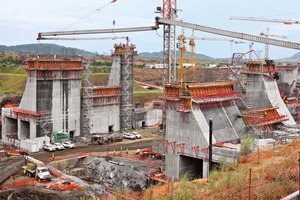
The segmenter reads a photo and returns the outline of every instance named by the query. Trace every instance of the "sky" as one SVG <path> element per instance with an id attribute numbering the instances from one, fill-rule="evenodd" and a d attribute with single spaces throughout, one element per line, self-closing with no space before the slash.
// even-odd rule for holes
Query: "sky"
<path id="1" fill-rule="evenodd" d="M 39 43 L 52 43 L 69 47 L 78 48 L 101 54 L 107 54 L 112 50 L 115 43 L 126 42 L 122 40 L 73 41 L 37 41 L 36 39 L 39 32 L 95 29 L 118 28 L 148 26 L 153 26 L 155 22 L 155 17 L 161 14 L 155 13 L 156 7 L 162 6 L 162 0 L 118 0 L 114 3 L 110 3 L 111 0 L 53 0 L 49 1 L 37 0 L 1 0 L 0 25 L 0 45 L 5 45 L 9 46 L 13 45 Z M 244 1 L 231 0 L 229 1 L 211 0 L 207 1 L 201 0 L 177 0 L 178 17 L 186 22 L 212 27 L 257 35 L 261 32 L 265 32 L 268 26 L 270 28 L 269 33 L 275 35 L 283 35 L 289 37 L 285 40 L 291 41 L 300 42 L 300 24 L 286 25 L 278 23 L 254 22 L 248 21 L 230 20 L 231 16 L 260 17 L 283 19 L 300 19 L 299 0 L 283 0 L 264 1 L 260 0 Z M 93 35 L 85 35 L 82 37 L 101 37 L 128 36 L 131 43 L 135 44 L 137 52 L 157 52 L 163 49 L 162 25 L 158 31 L 144 32 L 111 34 Z M 218 58 L 231 57 L 232 53 L 239 52 L 248 52 L 250 41 L 245 41 L 239 44 L 232 44 L 226 41 L 196 41 L 196 53 L 204 54 L 211 57 Z M 300 51 L 280 47 L 270 46 L 269 51 L 270 59 L 286 58 L 291 56 Z M 252 48 L 263 58 L 264 52 L 264 44 L 255 43 Z M 203 37 L 224 38 L 221 36 L 195 31 L 194 37 Z M 186 38 L 191 36 L 191 30 L 184 29 Z M 176 31 L 179 35 L 183 30 L 178 26 Z"/>

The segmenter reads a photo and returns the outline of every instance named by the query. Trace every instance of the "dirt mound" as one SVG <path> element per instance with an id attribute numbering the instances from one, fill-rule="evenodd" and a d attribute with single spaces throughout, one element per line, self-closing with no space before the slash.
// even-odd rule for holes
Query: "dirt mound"
<path id="1" fill-rule="evenodd" d="M 90 196 L 83 191 L 57 191 L 35 186 L 34 187 L 26 186 L 27 187 L 23 187 L 15 189 L 3 191 L 0 192 L 0 199 L 27 200 L 33 200 L 31 199 L 38 200 L 53 200 L 51 199 L 60 200 L 75 200 L 88 199 L 92 197 Z"/>

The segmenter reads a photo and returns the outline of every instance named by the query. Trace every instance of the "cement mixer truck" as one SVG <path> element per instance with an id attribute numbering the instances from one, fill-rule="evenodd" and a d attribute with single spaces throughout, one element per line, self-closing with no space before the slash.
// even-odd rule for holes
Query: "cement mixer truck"
<path id="1" fill-rule="evenodd" d="M 49 172 L 47 167 L 44 167 L 42 162 L 28 156 L 25 157 L 26 163 L 26 165 L 22 167 L 23 171 L 23 174 L 28 176 L 31 177 L 35 177 L 35 179 L 40 180 L 50 181 L 51 179 L 51 175 Z"/>

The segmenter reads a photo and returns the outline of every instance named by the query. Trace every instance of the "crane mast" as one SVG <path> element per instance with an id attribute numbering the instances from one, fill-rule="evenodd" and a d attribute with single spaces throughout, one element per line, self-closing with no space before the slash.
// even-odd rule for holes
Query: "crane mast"
<path id="1" fill-rule="evenodd" d="M 185 39 L 183 31 L 182 30 L 182 34 L 178 36 L 179 44 L 179 49 L 180 55 L 178 59 L 179 64 L 178 73 L 178 81 L 183 82 L 187 81 L 186 80 L 186 72 L 184 64 L 186 63 L 186 49 L 185 45 L 186 43 L 186 39 Z"/>
<path id="2" fill-rule="evenodd" d="M 166 74 L 166 69 L 164 69 L 164 78 L 163 82 L 175 82 L 176 80 L 176 52 L 175 48 L 176 26 L 174 25 L 163 25 L 163 35 L 164 33 L 163 40 L 163 62 L 164 66 L 167 65 L 167 72 Z M 177 4 L 176 0 L 163 0 L 162 17 L 168 19 L 174 19 L 176 16 L 177 8 Z M 173 70 L 172 68 L 173 65 Z"/>

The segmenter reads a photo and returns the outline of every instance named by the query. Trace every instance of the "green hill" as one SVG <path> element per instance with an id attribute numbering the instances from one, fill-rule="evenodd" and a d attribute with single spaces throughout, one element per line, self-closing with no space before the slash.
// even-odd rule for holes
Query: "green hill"
<path id="1" fill-rule="evenodd" d="M 87 51 L 75 48 L 66 47 L 54 44 L 44 44 L 41 43 L 37 44 L 25 44 L 21 45 L 11 46 L 0 45 L 0 52 L 6 52 L 4 51 L 15 52 L 21 52 L 26 53 L 37 54 L 64 55 L 95 55 L 94 53 Z"/>

